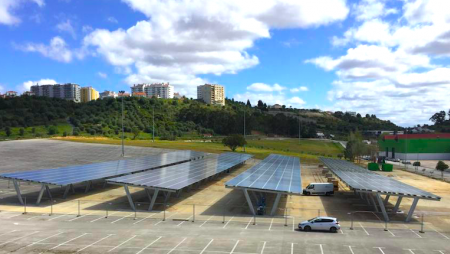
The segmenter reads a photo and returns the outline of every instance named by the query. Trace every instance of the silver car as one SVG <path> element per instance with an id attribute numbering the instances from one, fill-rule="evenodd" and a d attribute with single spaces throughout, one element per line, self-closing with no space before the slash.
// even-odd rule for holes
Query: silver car
<path id="1" fill-rule="evenodd" d="M 314 230 L 329 231 L 335 233 L 341 228 L 337 219 L 338 218 L 330 217 L 318 217 L 299 223 L 298 226 L 299 230 L 308 231 Z"/>

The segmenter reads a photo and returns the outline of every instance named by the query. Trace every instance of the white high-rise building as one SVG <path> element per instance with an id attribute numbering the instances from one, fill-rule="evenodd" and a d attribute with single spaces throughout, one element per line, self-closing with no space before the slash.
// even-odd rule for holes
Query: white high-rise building
<path id="1" fill-rule="evenodd" d="M 80 102 L 81 100 L 81 96 L 80 92 L 81 88 L 78 84 L 67 83 L 67 84 L 42 85 L 38 85 L 31 86 L 31 92 L 35 94 L 37 96 L 44 96 L 54 98 L 59 98 L 68 100 L 72 100 L 76 102 Z"/>
<path id="2" fill-rule="evenodd" d="M 174 87 L 172 86 L 168 83 L 156 83 L 154 84 L 142 84 L 134 85 L 131 89 L 133 95 L 139 96 L 143 93 L 145 93 L 145 96 L 149 98 L 155 97 L 157 98 L 170 99 L 174 97 Z"/>
<path id="3" fill-rule="evenodd" d="M 215 105 L 220 105 L 224 106 L 225 104 L 225 90 L 223 86 L 215 84 L 204 84 L 206 85 L 198 86 L 197 89 L 197 99 L 202 99 L 205 103 Z"/>

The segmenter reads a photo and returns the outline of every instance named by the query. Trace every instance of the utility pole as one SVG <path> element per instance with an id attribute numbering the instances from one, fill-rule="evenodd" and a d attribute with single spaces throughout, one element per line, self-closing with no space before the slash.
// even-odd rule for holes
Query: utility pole
<path id="1" fill-rule="evenodd" d="M 301 125 L 300 116 L 298 116 L 299 123 L 298 127 L 299 125 L 299 143 L 300 145 L 301 137 Z"/>
<path id="2" fill-rule="evenodd" d="M 153 112 L 152 116 L 153 114 L 153 118 L 152 131 L 153 131 L 152 138 L 152 142 L 155 142 L 154 138 L 155 134 L 155 126 L 154 122 L 155 110 L 155 104 L 153 104 Z"/>
<path id="3" fill-rule="evenodd" d="M 121 105 L 122 111 L 122 157 L 126 156 L 125 155 L 124 152 L 124 95 L 125 91 L 119 91 L 119 94 L 122 94 L 122 101 Z"/>
<path id="4" fill-rule="evenodd" d="M 246 116 L 246 107 L 247 107 L 245 104 L 244 111 L 244 140 L 246 140 L 246 120 L 245 122 L 246 118 L 245 120 Z M 246 152 L 245 147 L 245 143 L 244 146 L 244 152 Z"/>

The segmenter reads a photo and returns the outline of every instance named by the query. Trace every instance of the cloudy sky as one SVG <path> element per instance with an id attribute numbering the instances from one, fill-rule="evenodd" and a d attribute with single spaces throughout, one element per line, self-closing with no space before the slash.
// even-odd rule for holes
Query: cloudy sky
<path id="1" fill-rule="evenodd" d="M 446 0 L 316 0 L 312 1 L 284 0 L 111 0 L 0 0 L 0 93 L 8 90 L 25 91 L 32 84 L 77 83 L 83 86 L 94 86 L 98 91 L 129 89 L 130 85 L 143 82 L 170 82 L 178 92 L 195 98 L 196 86 L 205 83 L 225 84 L 227 97 L 254 103 L 260 99 L 270 104 L 279 103 L 294 107 L 349 111 L 373 114 L 403 126 L 427 123 L 433 112 L 450 109 L 450 1 Z"/>

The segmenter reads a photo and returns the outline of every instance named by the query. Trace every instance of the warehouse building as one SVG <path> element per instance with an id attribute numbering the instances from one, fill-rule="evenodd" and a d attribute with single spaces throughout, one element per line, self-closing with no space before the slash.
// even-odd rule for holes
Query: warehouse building
<path id="1" fill-rule="evenodd" d="M 378 143 L 379 145 L 379 155 L 389 158 L 396 158 L 402 160 L 450 160 L 450 134 L 403 134 L 401 135 L 386 135 L 381 138 Z"/>

